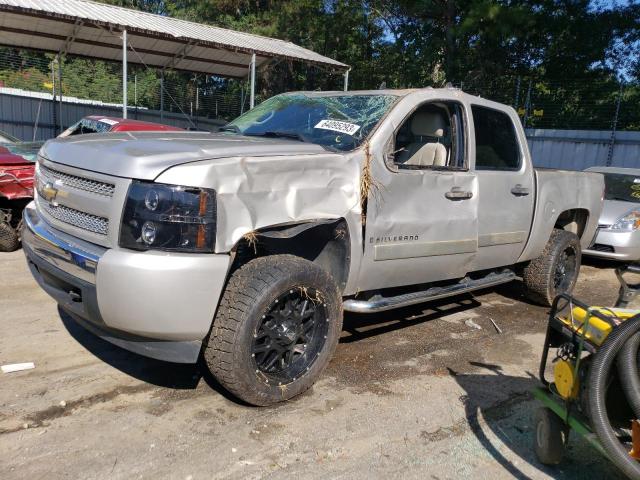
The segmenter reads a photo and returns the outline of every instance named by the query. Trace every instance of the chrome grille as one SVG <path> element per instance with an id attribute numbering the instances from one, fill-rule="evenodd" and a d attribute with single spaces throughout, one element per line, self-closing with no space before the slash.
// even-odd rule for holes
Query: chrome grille
<path id="1" fill-rule="evenodd" d="M 41 175 L 51 180 L 58 180 L 68 187 L 107 197 L 112 197 L 115 191 L 115 185 L 110 183 L 93 180 L 69 174 L 49 168 L 41 164 L 39 167 Z"/>
<path id="2" fill-rule="evenodd" d="M 86 213 L 61 205 L 50 205 L 44 198 L 40 197 L 39 202 L 40 207 L 49 215 L 57 220 L 82 229 L 101 235 L 107 235 L 108 232 L 109 222 L 107 218 L 102 217 Z"/>

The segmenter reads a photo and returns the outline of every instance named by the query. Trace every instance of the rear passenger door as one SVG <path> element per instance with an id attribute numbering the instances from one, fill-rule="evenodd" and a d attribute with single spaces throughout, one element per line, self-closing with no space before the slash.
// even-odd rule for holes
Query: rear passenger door
<path id="1" fill-rule="evenodd" d="M 479 196 L 478 213 L 478 251 L 475 259 L 474 270 L 478 270 L 513 264 L 517 261 L 527 241 L 533 217 L 535 191 L 533 167 L 527 160 L 525 147 L 526 141 L 521 129 L 515 129 L 515 123 L 520 121 L 515 111 L 498 109 L 482 105 L 472 105 L 475 159 L 474 168 L 478 181 Z"/>

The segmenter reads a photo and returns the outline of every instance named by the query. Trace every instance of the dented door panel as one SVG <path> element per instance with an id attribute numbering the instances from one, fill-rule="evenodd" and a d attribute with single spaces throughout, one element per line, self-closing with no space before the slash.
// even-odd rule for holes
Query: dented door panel
<path id="1" fill-rule="evenodd" d="M 358 286 L 361 291 L 463 277 L 471 268 L 477 249 L 477 178 L 472 172 L 444 172 L 421 170 L 408 172 L 389 172 L 378 177 L 381 183 L 378 193 L 370 195 L 364 241 L 364 254 Z M 472 198 L 463 200 L 450 200 L 444 195 L 456 187 L 473 194 Z"/>

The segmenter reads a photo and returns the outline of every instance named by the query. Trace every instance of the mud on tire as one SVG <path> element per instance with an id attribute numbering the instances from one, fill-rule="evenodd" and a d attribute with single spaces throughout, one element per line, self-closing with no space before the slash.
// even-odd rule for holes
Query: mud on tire
<path id="1" fill-rule="evenodd" d="M 20 245 L 20 239 L 18 231 L 9 224 L 5 222 L 0 222 L 0 252 L 10 252 L 14 251 L 18 249 Z"/>
<path id="2" fill-rule="evenodd" d="M 579 273 L 581 262 L 581 249 L 579 237 L 574 233 L 564 230 L 554 229 L 542 254 L 527 265 L 524 270 L 523 277 L 527 297 L 532 301 L 541 305 L 550 306 L 556 296 L 562 293 L 571 293 L 575 285 Z"/>
<path id="3" fill-rule="evenodd" d="M 331 276 L 312 262 L 290 255 L 273 255 L 252 260 L 234 272 L 227 285 L 213 323 L 212 330 L 204 350 L 204 359 L 213 376 L 234 395 L 251 404 L 263 406 L 289 399 L 307 390 L 317 379 L 328 363 L 335 349 L 342 327 L 342 305 L 340 292 Z"/>

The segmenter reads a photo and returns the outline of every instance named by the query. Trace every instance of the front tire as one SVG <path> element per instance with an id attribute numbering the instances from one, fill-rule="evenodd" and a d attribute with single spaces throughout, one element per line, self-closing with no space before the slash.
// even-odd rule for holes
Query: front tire
<path id="1" fill-rule="evenodd" d="M 537 258 L 533 260 L 525 267 L 523 276 L 527 297 L 532 301 L 544 306 L 550 306 L 557 295 L 564 293 L 571 293 L 577 280 L 581 263 L 581 249 L 579 237 L 574 233 L 564 230 L 554 229 L 542 254 Z"/>
<path id="2" fill-rule="evenodd" d="M 331 276 L 314 263 L 292 255 L 275 255 L 253 259 L 233 273 L 223 294 L 204 353 L 204 359 L 213 376 L 231 393 L 250 404 L 264 406 L 287 400 L 303 392 L 313 385 L 328 363 L 336 347 L 342 326 L 342 305 L 340 292 Z"/>
<path id="3" fill-rule="evenodd" d="M 18 231 L 12 227 L 9 223 L 4 222 L 0 222 L 0 252 L 10 252 L 14 251 L 18 249 L 20 245 L 20 237 Z"/>

